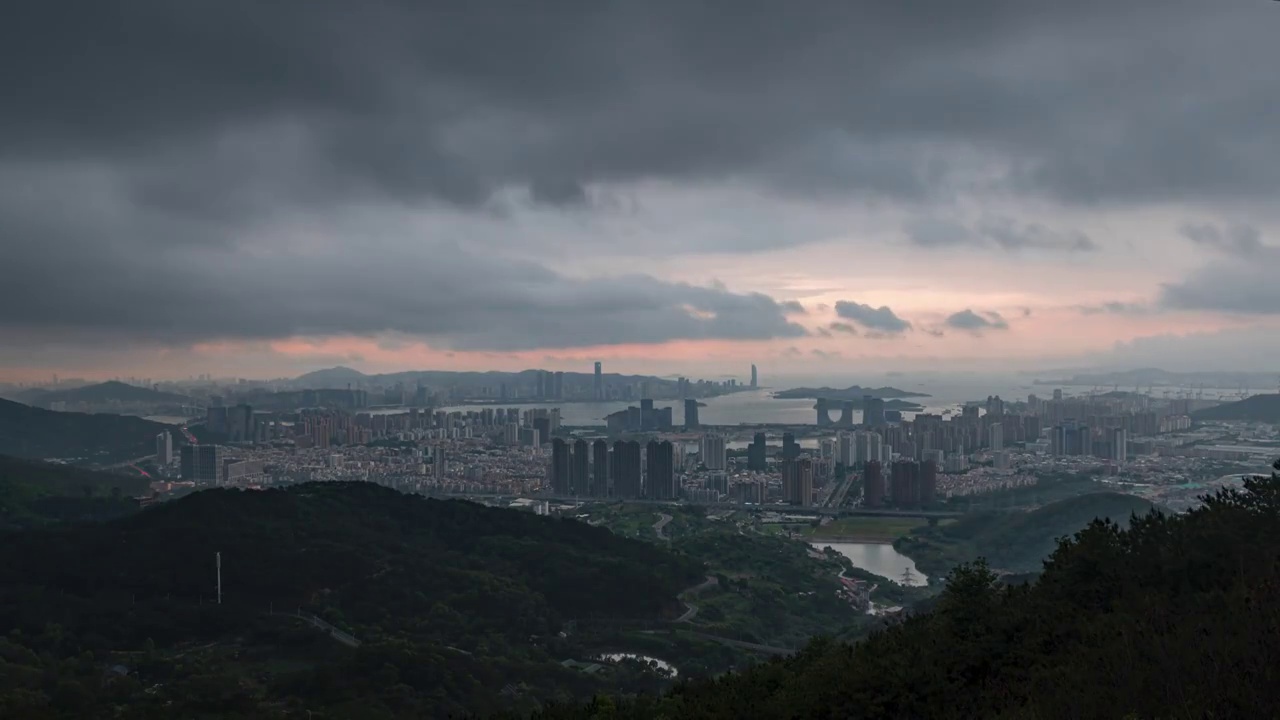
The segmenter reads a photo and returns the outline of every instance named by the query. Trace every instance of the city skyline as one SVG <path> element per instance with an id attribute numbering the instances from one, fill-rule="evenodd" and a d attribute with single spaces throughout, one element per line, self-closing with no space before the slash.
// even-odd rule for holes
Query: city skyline
<path id="1" fill-rule="evenodd" d="M 339 364 L 366 370 L 570 368 L 600 361 L 617 371 L 716 377 L 756 362 L 770 376 L 951 369 L 1001 371 L 1088 366 L 1258 370 L 1280 349 L 1280 296 L 1270 270 L 1280 259 L 1280 128 L 1271 119 L 1271 70 L 1280 60 L 1276 4 L 1141 0 L 1131 3 L 936 3 L 929 21 L 881 4 L 833 3 L 773 24 L 748 11 L 723 16 L 683 4 L 487 13 L 467 7 L 442 20 L 428 4 L 353 15 L 343 3 L 282 4 L 251 16 L 211 4 L 185 14 L 161 4 L 135 17 L 84 1 L 80 11 L 32 9 L 48 42 L 4 44 L 7 64 L 30 72 L 5 86 L 13 109 L 0 125 L 0 233 L 9 238 L 0 302 L 0 382 L 43 380 L 51 375 L 280 377 Z M 137 36 L 128 52 L 74 42 L 88 22 Z M 81 98 L 86 123 L 67 121 L 67 96 Z M 309 67 L 306 77 L 272 68 Z M 247 48 L 227 63 L 226 47 Z"/>

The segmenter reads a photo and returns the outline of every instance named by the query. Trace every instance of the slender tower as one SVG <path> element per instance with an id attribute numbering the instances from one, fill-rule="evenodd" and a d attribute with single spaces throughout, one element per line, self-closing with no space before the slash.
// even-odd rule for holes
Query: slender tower
<path id="1" fill-rule="evenodd" d="M 221 568 L 221 552 L 215 552 L 216 563 L 217 583 L 217 603 L 221 605 L 222 595 Z"/>

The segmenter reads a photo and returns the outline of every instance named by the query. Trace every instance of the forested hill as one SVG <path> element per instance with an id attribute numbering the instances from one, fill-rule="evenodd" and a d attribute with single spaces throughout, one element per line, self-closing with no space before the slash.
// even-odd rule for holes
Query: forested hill
<path id="1" fill-rule="evenodd" d="M 509 684 L 527 698 L 586 696 L 601 686 L 559 664 L 579 651 L 558 635 L 573 618 L 671 618 L 683 611 L 676 594 L 703 578 L 701 565 L 654 546 L 575 521 L 547 518 L 524 512 L 405 495 L 370 483 L 319 483 L 265 491 L 208 490 L 150 508 L 129 517 L 98 524 L 33 530 L 8 535 L 0 545 L 0 624 L 9 635 L 0 641 L 0 656 L 20 665 L 44 695 L 17 695 L 0 680 L 0 717 L 91 717 L 115 715 L 125 717 L 298 717 L 270 710 L 285 706 L 312 709 L 317 717 L 436 717 L 468 709 L 491 712 L 517 703 L 500 691 Z M 347 648 L 285 613 L 298 611 L 322 618 L 363 641 L 359 648 Z M 99 690 L 102 669 L 117 661 L 132 668 L 127 689 Z M 216 605 L 215 552 L 222 557 L 223 605 Z M 63 699 L 58 688 L 69 684 L 75 691 Z M 160 694 L 143 692 L 156 683 L 165 689 Z"/>
<path id="2" fill-rule="evenodd" d="M 1241 421 L 1273 424 L 1280 423 L 1280 394 L 1260 394 L 1236 401 L 1196 411 L 1192 418 L 1197 421 Z"/>
<path id="3" fill-rule="evenodd" d="M 1244 490 L 1220 492 L 1199 509 L 1177 516 L 1154 514 L 1134 519 L 1127 530 L 1099 520 L 1057 549 L 1033 585 L 1001 586 L 983 563 L 957 569 L 931 612 L 917 615 L 854 646 L 816 641 L 795 657 L 711 681 L 688 683 L 661 699 L 599 700 L 587 706 L 550 708 L 539 716 L 542 720 L 660 718 L 984 718 L 1041 720 L 1091 718 L 1274 718 L 1280 710 L 1280 686 L 1274 679 L 1280 656 L 1280 476 L 1247 482 Z"/>
<path id="4" fill-rule="evenodd" d="M 51 522 L 115 518 L 138 510 L 137 498 L 149 493 L 149 480 L 135 473 L 131 475 L 111 474 L 77 467 L 26 460 L 0 455 L 0 531 L 43 525 Z"/>
<path id="5" fill-rule="evenodd" d="M 51 411 L 0 399 L 0 454 L 37 459 L 65 458 L 84 464 L 108 464 L 138 458 L 155 452 L 155 437 L 162 432 L 174 434 L 175 447 L 183 440 L 170 426 L 131 416 Z"/>

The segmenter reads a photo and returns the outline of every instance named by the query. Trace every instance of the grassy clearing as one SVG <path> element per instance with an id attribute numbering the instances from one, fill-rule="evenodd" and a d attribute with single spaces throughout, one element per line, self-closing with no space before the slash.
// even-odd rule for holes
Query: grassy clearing
<path id="1" fill-rule="evenodd" d="M 889 542 L 897 538 L 910 534 L 913 529 L 927 525 L 927 521 L 921 518 L 883 517 L 866 517 L 857 516 L 840 518 L 817 528 L 806 528 L 805 534 L 817 539 L 838 537 L 861 538 Z"/>

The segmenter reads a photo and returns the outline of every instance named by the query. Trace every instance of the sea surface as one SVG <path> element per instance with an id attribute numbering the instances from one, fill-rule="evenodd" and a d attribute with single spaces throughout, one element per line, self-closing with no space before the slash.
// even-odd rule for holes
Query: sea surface
<path id="1" fill-rule="evenodd" d="M 706 405 L 699 408 L 700 423 L 711 425 L 774 424 L 818 424 L 813 399 L 776 399 L 771 396 L 776 391 L 791 388 L 794 384 L 773 388 L 764 388 L 699 400 Z M 1042 396 L 1052 394 L 1044 386 L 1036 387 L 1028 381 L 1022 384 L 1006 381 L 916 382 L 901 378 L 884 380 L 873 384 L 863 381 L 864 387 L 890 385 L 904 391 L 924 393 L 930 397 L 905 398 L 924 407 L 924 412 L 939 413 L 960 408 L 967 401 L 983 400 L 990 395 L 998 395 L 1007 400 L 1025 400 L 1028 394 L 1038 393 Z M 498 405 L 460 405 L 441 408 L 456 411 L 473 411 L 494 407 L 506 407 L 522 409 L 559 407 L 563 424 L 573 426 L 603 425 L 607 415 L 624 409 L 639 402 L 611 401 L 607 402 L 579 402 L 524 404 L 516 402 Z M 674 424 L 684 425 L 684 402 L 676 400 L 657 400 L 654 407 L 671 407 Z M 853 417 L 854 423 L 861 422 L 861 411 L 854 410 Z M 405 410 L 388 408 L 374 411 L 393 413 Z M 904 413 L 910 419 L 916 413 Z"/>

